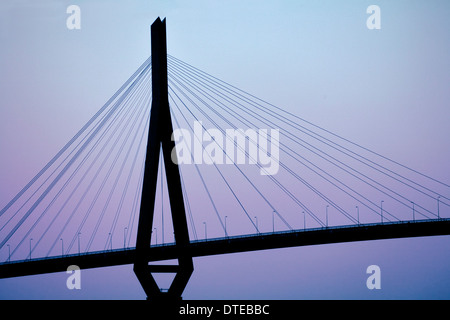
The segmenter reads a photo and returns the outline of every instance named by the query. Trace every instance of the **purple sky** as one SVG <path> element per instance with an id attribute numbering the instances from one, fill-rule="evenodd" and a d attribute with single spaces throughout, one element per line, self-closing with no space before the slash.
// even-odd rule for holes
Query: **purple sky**
<path id="1" fill-rule="evenodd" d="M 449 1 L 341 1 L 283 1 L 201 1 L 195 2 L 175 1 L 165 4 L 155 1 L 78 1 L 81 11 L 81 30 L 67 30 L 66 25 L 68 1 L 6 1 L 0 3 L 0 144 L 0 207 L 4 206 L 114 93 L 150 54 L 149 26 L 158 16 L 167 17 L 168 50 L 169 54 L 324 128 L 446 183 L 450 181 L 449 112 L 450 42 L 448 21 Z M 194 259 L 195 271 L 184 293 L 184 299 L 415 299 L 448 299 L 450 295 L 450 247 L 449 236 L 325 245 Z M 0 298 L 5 299 L 142 299 L 144 294 L 130 266 L 82 271 L 82 290 L 67 290 L 64 273 L 0 280 Z M 208 219 L 208 237 L 222 236 L 223 232 L 210 211 L 197 209 L 194 213 L 199 239 L 204 237 L 202 220 Z M 379 265 L 382 273 L 382 290 L 366 289 L 366 268 L 373 264 Z M 381 30 L 368 30 L 366 7 L 376 3 L 381 9 Z M 296 228 L 302 227 L 301 218 L 296 219 L 295 209 L 275 193 L 279 206 L 286 206 L 287 216 Z M 230 235 L 251 232 L 232 221 L 233 213 L 229 213 Z M 271 214 L 259 218 L 260 227 L 266 232 L 271 228 Z M 248 191 L 247 202 L 256 209 L 264 207 Z M 191 188 L 191 199 L 203 199 L 204 193 Z M 441 216 L 450 217 L 450 208 L 442 206 Z M 6 246 L 0 250 L 0 261 L 8 257 Z M 171 229 L 166 225 L 166 242 L 172 241 Z"/>

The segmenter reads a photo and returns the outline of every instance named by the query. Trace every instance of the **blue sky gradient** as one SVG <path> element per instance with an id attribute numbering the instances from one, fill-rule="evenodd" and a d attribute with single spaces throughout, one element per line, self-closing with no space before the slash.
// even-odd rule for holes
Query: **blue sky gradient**
<path id="1" fill-rule="evenodd" d="M 142 0 L 120 1 L 57 1 L 5 0 L 0 5 L 0 206 L 4 206 L 88 120 L 150 55 L 150 25 L 158 16 L 167 18 L 168 53 L 219 78 L 316 124 L 448 184 L 450 180 L 449 120 L 450 46 L 450 3 L 446 1 L 331 1 L 146 1 Z M 325 245 L 200 258 L 194 259 L 195 271 L 184 293 L 184 299 L 450 299 L 450 236 Z M 130 266 L 82 271 L 82 290 L 67 290 L 65 283 L 68 275 L 62 273 L 0 280 L 0 299 L 141 299 L 146 297 Z M 368 290 L 366 268 L 373 264 L 379 265 L 382 273 L 382 290 Z M 81 7 L 81 30 L 68 30 L 66 7 L 75 3 Z M 368 30 L 366 7 L 376 3 L 381 9 L 381 30 Z M 443 207 L 441 216 L 450 217 L 450 208 Z M 4 247 L 0 252 L 1 262 L 8 257 Z"/>

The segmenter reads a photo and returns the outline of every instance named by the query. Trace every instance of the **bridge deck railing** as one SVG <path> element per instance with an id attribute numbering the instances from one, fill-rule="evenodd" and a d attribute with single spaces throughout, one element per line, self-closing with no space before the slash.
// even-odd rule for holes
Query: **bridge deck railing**
<path id="1" fill-rule="evenodd" d="M 327 230 L 333 230 L 355 228 L 364 228 L 379 225 L 393 225 L 442 221 L 450 221 L 450 218 L 437 218 L 435 219 L 428 219 L 396 221 L 391 221 L 372 223 L 365 223 L 346 225 L 336 225 L 325 227 L 307 228 L 287 230 L 283 230 L 271 232 L 256 233 L 223 237 L 217 237 L 205 239 L 191 240 L 189 243 L 193 245 L 208 242 L 232 240 L 259 237 L 264 237 L 274 235 L 290 234 L 295 233 L 311 232 Z M 126 251 L 134 251 L 136 247 L 122 247 L 122 248 L 76 253 L 43 257 L 39 257 L 31 259 L 13 260 L 0 263 L 0 265 L 20 263 L 32 261 L 37 261 L 70 257 L 96 255 L 107 253 L 118 253 Z M 175 246 L 174 242 L 155 244 L 151 245 L 152 248 L 159 247 L 170 247 Z"/>

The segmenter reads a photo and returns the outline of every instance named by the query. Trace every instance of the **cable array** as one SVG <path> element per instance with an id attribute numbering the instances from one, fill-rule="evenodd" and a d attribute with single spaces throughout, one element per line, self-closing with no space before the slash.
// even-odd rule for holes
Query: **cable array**
<path id="1" fill-rule="evenodd" d="M 260 177 L 254 175 L 251 180 L 246 178 L 248 171 L 233 163 L 237 175 L 242 175 L 246 181 L 248 190 L 252 189 L 260 196 L 254 198 L 255 208 L 241 207 L 248 221 L 255 229 L 257 221 L 250 218 L 261 213 L 261 203 L 266 203 L 268 208 L 264 209 L 266 216 L 266 230 L 270 227 L 275 231 L 274 218 L 270 226 L 270 213 L 279 218 L 286 229 L 291 229 L 290 223 L 301 229 L 301 221 L 295 214 L 302 213 L 312 219 L 308 226 L 327 227 L 333 219 L 333 225 L 435 218 L 439 217 L 439 206 L 448 208 L 449 202 L 448 189 L 449 185 L 406 166 L 316 125 L 240 89 L 174 57 L 168 55 L 169 85 L 173 117 L 179 112 L 185 120 L 186 128 L 192 131 L 192 123 L 201 123 L 202 128 L 207 131 L 206 127 L 218 129 L 226 141 L 226 130 L 267 129 L 275 128 L 280 131 L 279 146 L 280 150 L 278 158 L 273 156 L 275 161 L 279 162 L 280 170 L 277 174 Z M 264 153 L 268 151 L 266 146 L 252 136 L 247 136 L 248 149 L 253 145 Z M 240 205 L 244 200 L 239 198 L 239 193 L 230 189 L 234 175 L 223 182 Z M 222 141 L 214 141 L 217 150 L 228 157 Z M 260 164 L 252 157 L 248 150 L 244 150 L 249 162 L 262 169 Z M 221 166 L 213 165 L 223 179 Z M 273 190 L 261 191 L 269 185 L 273 185 Z M 275 198 L 282 198 L 291 201 L 287 204 Z M 218 189 L 219 179 L 213 187 Z M 259 222 L 265 218 L 260 216 Z M 303 228 L 306 223 L 304 217 Z"/>
<path id="2" fill-rule="evenodd" d="M 142 182 L 145 144 L 147 138 L 149 114 L 151 99 L 151 60 L 149 57 L 111 98 L 55 156 L 1 211 L 0 247 L 11 246 L 8 255 L 26 258 L 72 253 L 76 243 L 78 252 L 87 252 L 93 249 L 95 243 L 95 249 L 100 250 L 99 241 L 95 242 L 97 238 L 111 243 L 112 236 L 119 225 L 127 229 L 131 237 L 135 224 L 140 198 L 132 194 L 140 188 L 129 188 L 133 184 L 138 185 Z M 103 220 L 107 213 L 112 218 Z M 82 234 L 84 243 L 79 240 Z"/>
<path id="3" fill-rule="evenodd" d="M 272 231 L 303 229 L 354 224 L 441 218 L 450 205 L 449 185 L 360 145 L 240 89 L 168 54 L 168 96 L 175 132 L 176 148 L 187 218 L 191 239 L 250 234 Z M 109 100 L 0 212 L 0 251 L 4 257 L 8 245 L 8 258 L 25 259 L 134 246 L 139 213 L 151 101 L 151 58 L 148 58 Z M 170 212 L 163 162 L 161 157 L 155 211 L 152 244 L 166 244 L 174 239 L 171 224 L 166 222 Z M 203 226 L 204 234 L 198 232 Z"/>

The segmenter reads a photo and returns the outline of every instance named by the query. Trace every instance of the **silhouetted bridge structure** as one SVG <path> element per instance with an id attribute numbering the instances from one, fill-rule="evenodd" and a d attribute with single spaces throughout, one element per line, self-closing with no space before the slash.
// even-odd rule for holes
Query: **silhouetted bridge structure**
<path id="1" fill-rule="evenodd" d="M 187 252 L 193 257 L 198 257 L 273 249 L 314 245 L 360 241 L 432 236 L 445 235 L 450 235 L 450 219 L 412 221 L 345 226 L 276 232 L 200 240 L 190 242 L 186 247 L 180 247 L 174 243 L 170 243 L 151 246 L 147 258 L 148 262 L 153 262 L 177 259 L 181 251 Z M 123 248 L 96 252 L 77 254 L 70 254 L 63 256 L 8 262 L 0 264 L 0 278 L 16 277 L 66 271 L 68 266 L 76 265 L 83 269 L 97 268 L 122 265 L 133 264 L 135 260 L 135 248 Z M 178 265 L 173 265 L 172 269 L 166 272 L 177 272 Z"/>
<path id="2" fill-rule="evenodd" d="M 152 54 L 112 97 L 28 184 L 0 211 L 0 252 L 4 262 L 0 263 L 0 279 L 64 271 L 72 264 L 84 269 L 133 264 L 136 275 L 149 298 L 180 297 L 193 271 L 193 257 L 335 243 L 400 238 L 450 235 L 450 220 L 448 216 L 450 185 L 410 168 L 279 108 L 167 54 L 165 23 L 158 18 L 152 26 Z M 161 292 L 151 273 L 176 273 L 168 292 Z M 231 139 L 231 150 L 225 144 L 230 129 L 235 133 L 242 133 L 244 143 L 240 145 L 237 137 Z M 164 208 L 170 207 L 172 227 L 164 223 Z M 279 166 L 279 172 L 275 175 L 269 172 L 268 164 Z M 123 227 L 123 245 L 117 245 L 118 231 Z M 204 239 L 199 239 L 196 229 L 199 225 L 204 227 Z M 250 163 L 235 163 L 239 153 Z M 269 135 L 269 128 L 279 128 L 280 135 Z M 178 264 L 150 264 L 178 259 Z M 175 137 L 175 129 L 184 127 L 183 135 Z M 207 238 L 207 221 L 214 235 Z M 173 242 L 165 241 L 165 236 L 173 237 Z M 186 144 L 179 149 L 179 139 Z"/>

